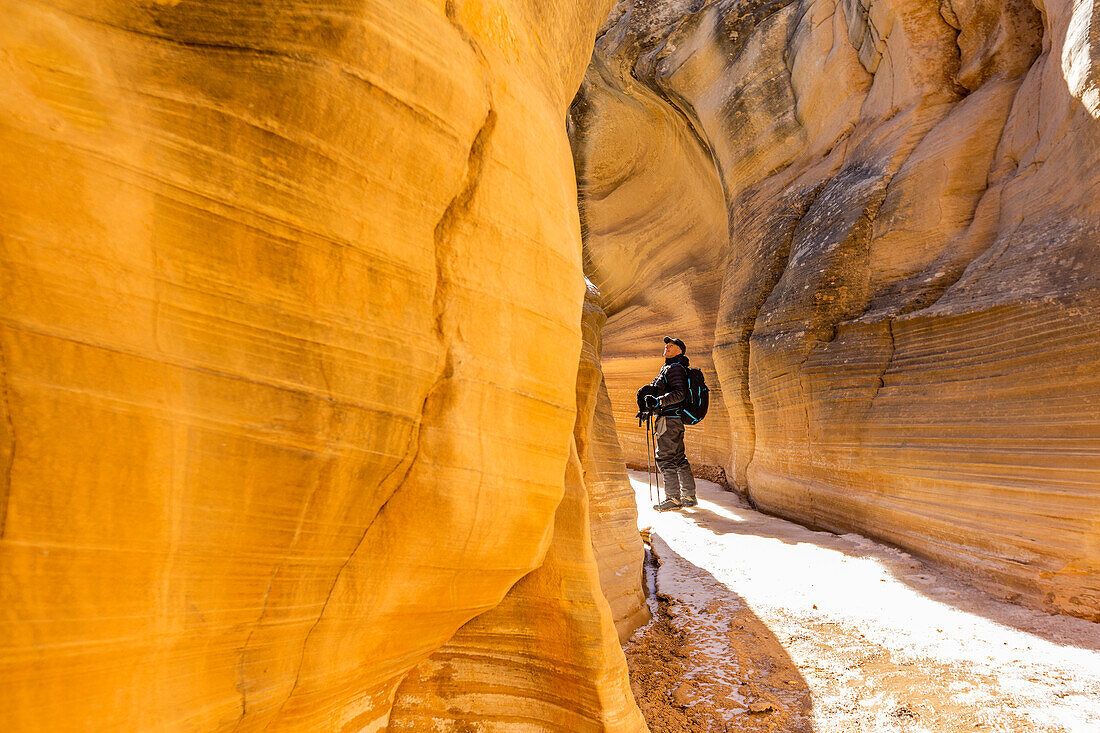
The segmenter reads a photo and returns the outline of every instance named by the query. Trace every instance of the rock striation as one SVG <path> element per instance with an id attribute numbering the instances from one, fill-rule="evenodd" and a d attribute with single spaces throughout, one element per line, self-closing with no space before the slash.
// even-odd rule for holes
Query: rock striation
<path id="1" fill-rule="evenodd" d="M 649 616 L 641 587 L 643 550 L 637 527 L 638 512 L 621 457 L 599 362 L 600 331 L 605 317 L 597 302 L 598 292 L 590 286 L 585 299 L 582 324 L 584 340 L 577 380 L 577 412 L 573 444 L 564 477 L 565 496 L 556 512 L 551 543 L 541 566 L 514 585 L 499 605 L 472 620 L 405 678 L 398 690 L 388 731 L 465 730 L 488 724 L 500 730 L 633 732 L 648 730 L 630 690 L 624 653 L 620 646 Z"/>
<path id="2" fill-rule="evenodd" d="M 602 595 L 609 601 L 620 642 L 625 642 L 637 628 L 650 618 L 641 583 L 644 554 L 638 529 L 638 513 L 633 488 L 628 480 L 602 365 L 602 334 L 607 317 L 599 304 L 600 292 L 588 281 L 582 320 L 583 345 L 577 379 L 578 413 L 574 433 L 577 454 L 581 464 L 584 486 L 588 500 L 591 541 L 599 570 Z"/>
<path id="3" fill-rule="evenodd" d="M 620 433 L 632 430 L 633 391 L 656 372 L 660 333 L 677 332 L 717 382 L 715 418 L 688 433 L 689 459 L 718 467 L 761 508 L 816 527 L 867 534 L 957 568 L 999 593 L 1048 610 L 1100 620 L 1100 335 L 1094 325 L 1100 310 L 1100 206 L 1094 193 L 1100 181 L 1100 46 L 1096 3 L 1050 0 L 623 0 L 603 28 L 571 117 L 588 275 L 602 291 L 609 315 L 603 361 Z M 642 441 L 623 439 L 628 460 L 645 464 Z"/>
<path id="4" fill-rule="evenodd" d="M 553 700 L 577 726 L 642 731 L 615 634 L 639 622 L 640 547 L 621 537 L 625 516 L 591 529 L 589 519 L 625 509 L 610 489 L 612 423 L 590 407 L 578 421 L 577 375 L 584 296 L 573 165 L 564 120 L 608 2 L 253 2 L 153 0 L 38 3 L 0 0 L 0 157 L 7 172 L 0 184 L 0 721 L 2 730 L 375 731 L 387 729 L 394 695 L 410 671 L 418 677 L 460 628 L 466 635 L 552 616 L 526 660 L 491 659 L 500 669 L 547 668 L 576 683 Z M 633 574 L 615 582 L 597 562 L 628 564 Z M 493 730 L 561 729 L 498 719 Z"/>

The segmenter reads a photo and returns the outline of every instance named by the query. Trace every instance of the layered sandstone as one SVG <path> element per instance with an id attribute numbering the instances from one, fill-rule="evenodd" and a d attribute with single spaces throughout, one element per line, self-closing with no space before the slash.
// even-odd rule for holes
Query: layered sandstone
<path id="1" fill-rule="evenodd" d="M 638 733 L 648 730 L 631 693 L 624 654 L 619 644 L 610 607 L 602 594 L 588 521 L 589 503 L 585 494 L 580 460 L 574 451 L 566 477 L 566 494 L 556 513 L 554 537 L 542 566 L 516 583 L 499 605 L 464 625 L 452 639 L 413 670 L 398 689 L 388 731 L 468 730 Z"/>
<path id="2" fill-rule="evenodd" d="M 584 731 L 632 732 L 647 730 L 628 684 L 625 659 L 619 640 L 624 640 L 649 617 L 641 587 L 643 551 L 637 527 L 638 512 L 621 457 L 600 364 L 601 329 L 605 319 L 595 288 L 587 289 L 582 320 L 583 345 L 577 379 L 577 413 L 574 440 L 564 477 L 565 495 L 556 512 L 551 543 L 541 566 L 518 582 L 499 605 L 472 620 L 405 678 L 398 690 L 388 731 L 404 731 L 489 729 L 578 733 Z"/>
<path id="3" fill-rule="evenodd" d="M 620 432 L 633 431 L 633 391 L 656 371 L 660 333 L 677 332 L 688 342 L 688 355 L 714 370 L 718 414 L 688 434 L 689 457 L 698 464 L 716 464 L 762 508 L 821 528 L 865 533 L 965 570 L 991 588 L 1049 610 L 1100 619 L 1100 338 L 1095 323 L 1100 311 L 1100 208 L 1095 193 L 1100 177 L 1099 11 L 1094 3 L 1060 0 L 731 0 L 701 1 L 620 2 L 604 27 L 572 115 L 588 273 L 604 293 L 609 319 L 603 356 Z M 645 463 L 640 440 L 625 442 L 630 460 Z"/>
<path id="4" fill-rule="evenodd" d="M 0 728 L 7 730 L 380 730 L 401 679 L 528 576 L 503 604 L 522 619 L 553 610 L 561 644 L 573 644 L 592 677 L 577 711 L 641 727 L 628 695 L 610 607 L 601 597 L 574 445 L 583 286 L 573 167 L 563 122 L 607 4 L 511 1 L 435 3 L 68 1 L 48 4 L 0 0 L 0 157 L 7 172 L 0 184 L 0 358 L 4 420 L 0 420 Z M 577 598 L 548 596 L 547 568 L 568 567 Z"/>
<path id="5" fill-rule="evenodd" d="M 607 316 L 599 304 L 600 292 L 589 283 L 582 319 L 583 344 L 577 382 L 578 412 L 574 436 L 588 502 L 592 545 L 599 569 L 602 594 L 610 604 L 620 640 L 625 642 L 637 627 L 650 618 L 641 585 L 643 552 L 637 523 L 638 513 L 633 490 L 628 479 L 601 361 L 602 335 Z"/>

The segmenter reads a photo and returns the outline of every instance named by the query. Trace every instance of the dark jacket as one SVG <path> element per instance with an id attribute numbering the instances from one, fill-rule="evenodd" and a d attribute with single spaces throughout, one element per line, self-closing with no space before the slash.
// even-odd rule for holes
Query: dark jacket
<path id="1" fill-rule="evenodd" d="M 689 364 L 689 358 L 682 354 L 667 359 L 658 376 L 650 385 L 655 389 L 658 396 L 661 416 L 680 416 L 679 405 L 687 398 L 687 371 Z"/>

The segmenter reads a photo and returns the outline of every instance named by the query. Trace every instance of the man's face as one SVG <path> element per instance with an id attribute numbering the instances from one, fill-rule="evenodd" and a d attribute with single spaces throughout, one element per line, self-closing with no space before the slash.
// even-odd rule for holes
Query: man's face
<path id="1" fill-rule="evenodd" d="M 670 358 L 679 355 L 681 352 L 678 346 L 672 342 L 664 343 L 664 347 L 663 354 L 665 359 Z"/>

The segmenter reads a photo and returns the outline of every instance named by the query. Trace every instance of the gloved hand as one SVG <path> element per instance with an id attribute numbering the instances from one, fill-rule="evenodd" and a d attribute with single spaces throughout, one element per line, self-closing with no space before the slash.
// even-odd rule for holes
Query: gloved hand
<path id="1" fill-rule="evenodd" d="M 646 395 L 644 399 L 644 403 L 648 409 L 653 410 L 657 409 L 659 406 L 659 400 L 656 396 L 652 395 Z"/>

